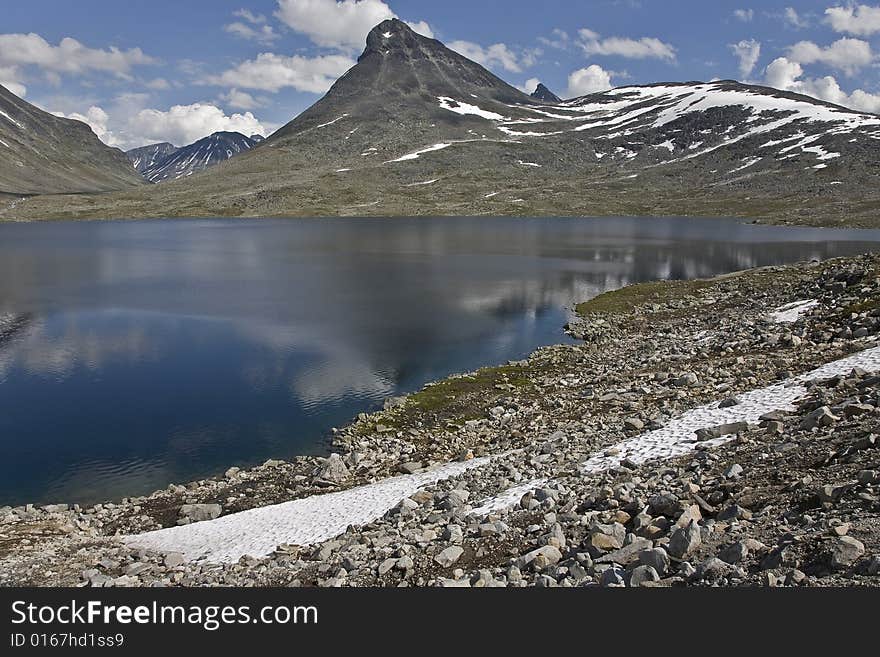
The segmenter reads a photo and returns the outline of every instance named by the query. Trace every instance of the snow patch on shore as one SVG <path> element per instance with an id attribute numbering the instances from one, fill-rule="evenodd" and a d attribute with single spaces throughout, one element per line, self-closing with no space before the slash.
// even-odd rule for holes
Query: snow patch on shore
<path id="1" fill-rule="evenodd" d="M 612 449 L 592 457 L 583 464 L 582 471 L 586 474 L 598 473 L 618 466 L 627 458 L 638 465 L 653 460 L 667 460 L 693 452 L 697 445 L 716 447 L 732 440 L 735 436 L 729 435 L 700 443 L 696 440 L 695 431 L 741 422 L 756 424 L 762 415 L 777 410 L 794 411 L 798 402 L 808 395 L 805 383 L 847 374 L 855 368 L 861 368 L 869 372 L 880 372 L 880 347 L 875 347 L 846 358 L 834 361 L 790 381 L 773 385 L 739 395 L 740 404 L 727 408 L 720 408 L 716 403 L 694 409 L 671 421 L 664 427 L 619 444 Z"/>
<path id="2" fill-rule="evenodd" d="M 696 431 L 741 422 L 756 424 L 762 415 L 776 410 L 793 411 L 796 403 L 808 395 L 805 383 L 846 374 L 858 367 L 870 372 L 880 372 L 880 347 L 875 347 L 846 358 L 829 363 L 791 381 L 748 392 L 738 396 L 740 405 L 721 409 L 718 402 L 694 409 L 671 421 L 664 427 L 618 444 L 592 456 L 580 467 L 583 474 L 596 474 L 619 466 L 626 459 L 640 465 L 653 460 L 666 460 L 689 454 L 699 445 L 705 448 L 718 447 L 734 439 L 736 435 L 729 435 L 702 442 L 696 440 Z M 471 513 L 477 517 L 515 506 L 525 494 L 547 484 L 549 480 L 541 479 L 513 487 L 487 500 Z"/>
<path id="3" fill-rule="evenodd" d="M 538 479 L 508 489 L 496 496 L 485 500 L 482 505 L 474 509 L 470 514 L 477 517 L 481 517 L 493 512 L 509 508 L 519 503 L 523 496 L 530 492 L 543 487 L 550 481 L 546 479 Z"/>
<path id="4" fill-rule="evenodd" d="M 818 306 L 818 301 L 812 300 L 802 300 L 785 305 L 778 308 L 771 313 L 770 317 L 773 322 L 778 324 L 795 323 L 810 310 Z"/>
<path id="5" fill-rule="evenodd" d="M 285 503 L 251 510 L 208 521 L 126 537 L 125 542 L 132 547 L 160 552 L 180 552 L 189 561 L 201 560 L 211 563 L 234 563 L 243 556 L 263 557 L 271 554 L 279 545 L 290 544 L 305 546 L 329 540 L 345 532 L 349 526 L 365 525 L 379 518 L 401 501 L 425 487 L 457 476 L 488 464 L 494 457 L 485 457 L 465 462 L 450 463 L 422 473 L 386 479 L 369 485 L 324 495 L 314 496 Z"/>

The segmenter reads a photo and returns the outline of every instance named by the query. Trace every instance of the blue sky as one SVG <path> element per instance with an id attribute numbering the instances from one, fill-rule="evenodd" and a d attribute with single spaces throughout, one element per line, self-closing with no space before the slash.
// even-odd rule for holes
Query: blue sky
<path id="1" fill-rule="evenodd" d="M 357 59 L 370 26 L 394 15 L 483 64 L 510 83 L 530 90 L 539 79 L 560 95 L 568 97 L 628 84 L 731 78 L 797 91 L 866 111 L 880 112 L 880 6 L 843 0 L 706 2 L 693 0 L 504 1 L 328 0 L 217 0 L 184 3 L 179 0 L 27 0 L 5 0 L 0 31 L 0 83 L 46 110 L 87 121 L 105 142 L 125 148 L 166 140 L 181 146 L 220 129 L 269 134 L 313 103 Z"/>

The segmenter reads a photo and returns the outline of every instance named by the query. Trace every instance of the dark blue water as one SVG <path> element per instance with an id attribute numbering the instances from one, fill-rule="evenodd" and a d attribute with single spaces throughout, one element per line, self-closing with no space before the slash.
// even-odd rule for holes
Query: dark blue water
<path id="1" fill-rule="evenodd" d="M 168 484 L 213 475 L 229 467 L 326 451 L 331 428 L 382 405 L 383 400 L 453 373 L 523 357 L 539 346 L 566 341 L 562 329 L 572 304 L 637 280 L 702 277 L 750 267 L 864 252 L 876 248 L 880 232 L 756 227 L 723 220 L 645 219 L 478 219 L 193 220 L 0 225 L 0 504 L 59 501 L 87 502 L 151 492 Z"/>

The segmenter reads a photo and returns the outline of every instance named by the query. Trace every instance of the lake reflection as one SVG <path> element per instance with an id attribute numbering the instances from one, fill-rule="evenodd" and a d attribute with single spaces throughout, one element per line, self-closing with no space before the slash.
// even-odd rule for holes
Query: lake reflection
<path id="1" fill-rule="evenodd" d="M 171 483 L 216 474 L 231 466 L 326 451 L 329 430 L 391 397 L 452 373 L 523 357 L 541 345 L 566 341 L 562 329 L 572 304 L 632 282 L 662 278 L 694 278 L 757 266 L 864 252 L 874 248 L 880 232 L 758 227 L 724 220 L 643 219 L 478 219 L 192 220 L 0 225 L 0 505 L 37 501 L 91 501 L 150 492 Z"/>

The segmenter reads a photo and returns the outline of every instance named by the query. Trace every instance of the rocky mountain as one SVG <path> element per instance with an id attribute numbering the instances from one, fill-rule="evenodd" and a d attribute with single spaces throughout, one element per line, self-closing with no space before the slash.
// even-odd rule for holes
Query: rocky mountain
<path id="1" fill-rule="evenodd" d="M 155 187 L 134 194 L 85 197 L 17 206 L 16 217 L 39 211 L 47 215 L 144 216 L 415 215 L 664 215 L 742 216 L 777 222 L 877 225 L 880 206 L 880 116 L 860 113 L 803 96 L 730 81 L 680 83 L 624 87 L 562 102 L 535 100 L 437 41 L 418 35 L 402 22 L 391 19 L 372 29 L 358 64 L 341 77 L 323 98 L 272 136 L 260 147 L 175 185 Z"/>
<path id="2" fill-rule="evenodd" d="M 128 188 L 143 183 L 141 177 L 133 170 L 122 151 L 104 145 L 85 123 L 53 116 L 28 103 L 0 86 L 0 194 L 17 195 L 98 192 Z"/>
<path id="3" fill-rule="evenodd" d="M 256 139 L 236 132 L 217 132 L 190 145 L 177 149 L 169 144 L 159 144 L 143 148 L 152 150 L 134 156 L 139 161 L 146 160 L 148 155 L 158 155 L 163 146 L 171 146 L 171 148 L 164 157 L 154 157 L 154 161 L 141 169 L 135 164 L 148 181 L 158 183 L 190 176 L 254 148 L 263 138 Z M 127 153 L 133 162 L 133 151 Z"/>
<path id="4" fill-rule="evenodd" d="M 126 154 L 136 170 L 143 174 L 146 171 L 179 150 L 175 145 L 166 142 L 153 144 L 126 151 Z"/>
<path id="5" fill-rule="evenodd" d="M 542 83 L 539 83 L 535 91 L 531 94 L 531 98 L 544 102 L 552 104 L 557 104 L 562 102 L 562 100 Z"/>

